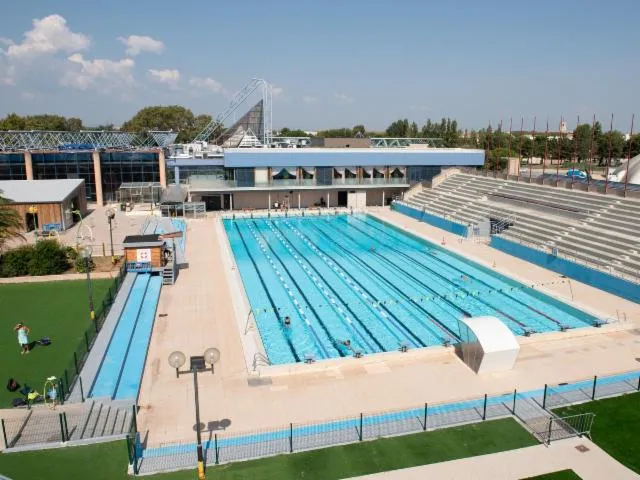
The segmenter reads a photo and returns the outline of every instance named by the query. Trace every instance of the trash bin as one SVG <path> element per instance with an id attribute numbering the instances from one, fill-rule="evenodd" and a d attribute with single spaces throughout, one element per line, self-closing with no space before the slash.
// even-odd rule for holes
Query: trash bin
<path id="1" fill-rule="evenodd" d="M 121 203 L 120 206 L 120 210 L 124 212 L 126 211 L 126 205 L 125 203 Z"/>

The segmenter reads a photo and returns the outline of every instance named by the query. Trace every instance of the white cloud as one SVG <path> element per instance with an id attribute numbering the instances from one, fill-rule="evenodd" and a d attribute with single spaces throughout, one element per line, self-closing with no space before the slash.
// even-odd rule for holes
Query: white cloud
<path id="1" fill-rule="evenodd" d="M 102 93 L 107 93 L 117 89 L 134 86 L 135 82 L 132 73 L 135 63 L 131 58 L 126 58 L 116 61 L 105 59 L 101 59 L 85 60 L 82 55 L 77 53 L 68 57 L 67 67 L 69 67 L 60 81 L 62 85 L 82 90 L 95 89 Z"/>
<path id="2" fill-rule="evenodd" d="M 31 92 L 27 91 L 24 91 L 20 93 L 22 98 L 27 100 L 31 100 L 35 98 L 35 94 Z"/>
<path id="3" fill-rule="evenodd" d="M 317 101 L 319 100 L 315 97 L 311 96 L 306 96 L 306 95 L 302 97 L 304 103 L 307 104 L 311 104 L 319 102 Z"/>
<path id="4" fill-rule="evenodd" d="M 429 107 L 425 105 L 411 105 L 409 108 L 409 110 L 416 111 L 428 111 L 429 109 Z"/>
<path id="5" fill-rule="evenodd" d="M 175 69 L 166 69 L 162 70 L 150 69 L 148 71 L 152 77 L 154 81 L 164 84 L 168 86 L 173 89 L 177 89 L 180 81 L 180 74 L 179 70 Z"/>
<path id="6" fill-rule="evenodd" d="M 127 37 L 118 37 L 118 40 L 126 46 L 127 45 L 126 54 L 130 56 L 134 56 L 138 55 L 142 52 L 149 52 L 159 54 L 163 52 L 165 47 L 164 43 L 162 41 L 156 40 L 148 36 L 131 35 Z"/>
<path id="7" fill-rule="evenodd" d="M 277 97 L 281 95 L 282 94 L 284 90 L 283 88 L 278 86 L 272 85 L 272 95 L 273 97 Z"/>
<path id="8" fill-rule="evenodd" d="M 16 70 L 15 66 L 7 64 L 7 63 L 2 61 L 4 60 L 0 57 L 0 86 L 4 85 L 7 86 L 13 86 L 16 84 L 15 80 L 16 74 Z"/>
<path id="9" fill-rule="evenodd" d="M 20 59 L 24 59 L 33 58 L 42 55 L 55 53 L 61 51 L 69 53 L 75 52 L 87 49 L 91 43 L 89 37 L 81 33 L 74 33 L 67 26 L 66 19 L 59 15 L 55 14 L 43 18 L 33 20 L 33 29 L 24 33 L 25 40 L 22 43 L 16 44 L 12 42 L 7 48 L 6 55 L 11 58 Z"/>
<path id="10" fill-rule="evenodd" d="M 3 37 L 0 37 L 0 44 L 7 46 L 14 45 L 15 42 L 11 39 Z"/>
<path id="11" fill-rule="evenodd" d="M 192 77 L 189 82 L 190 85 L 200 89 L 207 90 L 214 93 L 220 93 L 224 91 L 222 84 L 214 79 L 209 77 L 204 78 L 198 77 Z"/>
<path id="12" fill-rule="evenodd" d="M 354 102 L 354 98 L 345 94 L 341 93 L 335 93 L 334 96 L 338 103 L 343 104 L 350 104 Z"/>

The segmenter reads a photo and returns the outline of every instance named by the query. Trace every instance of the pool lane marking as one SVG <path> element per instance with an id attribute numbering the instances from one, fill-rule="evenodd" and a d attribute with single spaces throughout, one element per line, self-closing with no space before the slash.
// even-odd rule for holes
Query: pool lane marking
<path id="1" fill-rule="evenodd" d="M 300 251 L 287 239 L 282 234 L 277 226 L 275 221 L 266 223 L 276 236 L 295 259 L 325 296 L 347 322 L 357 336 L 359 336 L 373 354 L 376 350 L 354 324 L 349 315 L 340 305 L 344 305 L 349 312 L 362 327 L 378 346 L 380 351 L 385 351 L 383 346 L 350 308 L 347 304 L 336 298 L 338 296 L 335 290 L 329 284 L 326 280 L 322 279 L 322 283 L 332 291 L 333 295 L 321 284 L 320 275 L 316 268 L 306 259 L 305 260 L 315 272 L 315 275 L 302 260 L 303 257 Z"/>
<path id="2" fill-rule="evenodd" d="M 563 326 L 560 322 L 549 316 L 515 298 L 503 291 L 501 291 L 505 296 L 518 304 L 528 308 L 538 314 L 545 317 L 559 326 Z M 496 307 L 486 304 L 488 303 L 481 300 L 480 301 L 511 319 L 523 328 L 532 328 L 527 325 L 520 322 L 511 316 L 506 314 Z M 431 271 L 434 271 L 416 260 L 393 247 L 381 241 L 381 243 L 396 251 L 405 257 L 410 259 L 418 265 Z M 444 262 L 448 267 L 458 272 L 466 275 L 466 272 L 446 262 Z M 365 221 L 358 218 L 357 220 L 366 225 L 379 231 L 383 231 L 381 229 L 368 223 Z M 492 287 L 484 281 L 474 276 L 473 277 L 476 281 L 490 288 Z M 447 282 L 452 283 L 452 281 L 441 275 L 436 272 L 432 272 Z M 462 290 L 471 295 L 471 292 L 461 287 Z M 537 324 L 544 326 L 545 325 L 536 320 Z M 430 257 L 434 257 L 433 253 L 429 253 Z M 371 238 L 374 238 L 364 232 L 363 233 Z M 390 234 L 383 232 L 392 238 Z"/>
<path id="3" fill-rule="evenodd" d="M 439 328 L 448 338 L 449 342 L 454 343 L 458 340 L 458 336 L 455 332 L 426 309 L 415 300 L 387 279 L 380 273 L 368 265 L 361 259 L 353 254 L 343 247 L 337 242 L 331 238 L 328 234 L 316 227 L 321 232 L 331 241 L 335 243 L 340 248 L 351 255 L 367 268 L 374 273 L 384 281 L 412 304 L 422 311 L 435 327 Z M 360 244 L 352 238 L 352 237 L 344 232 L 340 231 L 328 221 L 323 222 L 332 230 L 336 231 L 357 245 Z M 413 278 L 410 274 L 401 269 L 391 262 L 394 267 L 395 267 L 401 270 Z M 430 330 L 429 327 L 418 319 L 419 322 L 424 325 L 427 330 Z M 433 291 L 424 284 L 423 284 L 426 289 Z M 442 309 L 439 305 L 438 307 Z"/>
<path id="4" fill-rule="evenodd" d="M 273 309 L 273 314 L 277 317 L 278 308 L 276 307 L 275 302 L 272 297 L 260 272 L 257 265 L 239 228 L 238 224 L 234 222 L 236 229 L 246 251 L 251 261 L 258 276 L 258 278 L 264 290 Z M 301 360 L 290 338 L 283 332 L 283 335 L 290 348 L 293 355 L 297 363 Z"/>
<path id="5" fill-rule="evenodd" d="M 297 300 L 288 284 L 271 256 L 262 240 L 258 236 L 255 227 L 250 223 L 246 224 L 253 235 L 260 248 L 275 272 L 301 316 L 310 329 L 319 345 L 326 358 L 331 358 L 331 356 L 305 313 L 303 307 Z M 336 341 L 327 330 L 323 323 L 319 320 L 317 312 L 305 298 L 306 302 L 309 306 L 325 331 L 331 343 L 336 344 Z M 341 357 L 343 355 L 342 351 L 336 348 Z M 299 293 L 302 293 L 300 289 L 297 285 Z M 292 279 L 295 284 L 296 282 Z"/>
<path id="6" fill-rule="evenodd" d="M 508 294 L 507 293 L 506 289 L 495 289 L 490 286 L 486 281 L 479 279 L 476 275 L 471 275 L 471 277 L 478 282 L 488 287 L 490 291 L 492 290 L 496 290 L 515 302 L 516 303 L 530 309 L 531 310 L 540 315 L 545 317 L 551 321 L 562 327 L 564 325 L 557 320 L 533 307 L 527 304 L 523 301 Z M 387 235 L 392 239 L 396 239 L 397 238 L 380 228 L 357 217 L 357 220 L 371 228 L 379 231 Z M 427 253 L 417 250 L 421 254 L 427 256 L 428 260 L 436 256 L 431 250 L 448 255 L 448 252 L 441 250 L 436 247 L 429 247 L 430 251 Z M 448 267 L 458 272 L 466 275 L 466 272 L 451 264 L 449 262 L 443 261 Z M 526 294 L 524 289 L 528 288 L 524 285 L 520 283 L 520 288 L 509 285 L 511 288 L 510 292 L 517 288 L 517 291 L 521 291 Z M 473 266 L 474 270 L 478 270 L 485 275 L 489 276 L 491 275 Z M 404 244 L 410 247 L 416 249 L 412 245 L 400 239 Z M 534 320 L 538 325 L 545 326 L 538 320 Z M 564 312 L 572 317 L 574 316 L 568 313 L 568 312 Z M 536 298 L 532 295 L 527 294 L 528 295 L 535 299 Z M 459 261 L 459 260 L 451 255 L 452 258 Z M 531 328 L 528 325 L 527 328 Z"/>
<path id="7" fill-rule="evenodd" d="M 345 270 L 340 265 L 333 261 L 331 257 L 327 255 L 295 227 L 285 220 L 285 224 L 289 226 L 296 235 L 300 238 L 331 268 L 353 289 L 363 297 L 368 305 L 374 310 L 378 312 L 383 319 L 387 319 L 393 324 L 394 322 L 400 331 L 405 330 L 416 340 L 409 342 L 415 345 L 427 346 L 410 328 L 406 326 L 389 310 L 385 308 L 380 308 L 381 303 L 384 306 L 383 302 L 378 302 L 376 298 L 365 289 L 364 285 L 361 289 L 357 281 L 351 280 L 352 274 L 345 274 Z M 398 332 L 392 329 L 385 322 L 380 322 L 399 342 L 406 341 L 408 339 L 399 337 Z"/>
<path id="8" fill-rule="evenodd" d="M 364 273 L 368 272 L 385 284 L 391 289 L 401 296 L 408 300 L 406 305 L 402 302 L 395 302 L 400 305 L 410 314 L 410 318 L 414 318 L 417 323 L 426 331 L 430 340 L 432 336 L 441 344 L 445 341 L 451 342 L 457 338 L 452 337 L 429 312 L 403 292 L 402 290 L 391 282 L 375 269 L 369 265 L 348 249 L 344 247 L 316 225 L 312 225 L 312 228 L 352 259 L 355 265 L 362 269 Z M 416 315 L 415 311 L 411 311 L 407 305 L 408 305 L 422 312 L 429 322 L 421 321 L 421 317 Z M 416 338 L 414 333 L 402 322 L 399 323 Z M 445 337 L 437 334 L 438 328 L 442 329 Z M 419 343 L 424 346 L 426 345 L 420 338 Z"/>

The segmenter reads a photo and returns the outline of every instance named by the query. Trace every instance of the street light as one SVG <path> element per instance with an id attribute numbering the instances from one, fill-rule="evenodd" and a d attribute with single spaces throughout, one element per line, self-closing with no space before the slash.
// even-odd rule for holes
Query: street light
<path id="1" fill-rule="evenodd" d="M 106 210 L 106 214 L 109 226 L 110 237 L 111 259 L 113 265 L 115 263 L 114 250 L 113 242 L 112 227 L 112 222 L 115 217 L 116 213 L 114 209 L 110 208 Z"/>
<path id="2" fill-rule="evenodd" d="M 94 303 L 93 298 L 92 287 L 90 275 L 90 263 L 92 252 L 92 248 L 89 246 L 84 246 L 81 250 L 81 255 L 84 260 L 84 264 L 86 272 L 87 278 L 87 283 L 89 303 L 90 317 L 92 321 L 95 319 Z"/>
<path id="3" fill-rule="evenodd" d="M 204 467 L 204 462 L 201 438 L 201 428 L 199 406 L 199 397 L 197 377 L 198 372 L 210 371 L 214 374 L 214 365 L 220 358 L 220 351 L 216 348 L 208 348 L 204 351 L 202 356 L 190 356 L 190 369 L 182 372 L 180 369 L 186 362 L 186 355 L 180 351 L 175 351 L 170 354 L 168 358 L 168 362 L 171 367 L 175 369 L 177 378 L 180 374 L 193 373 L 194 385 L 196 425 L 197 441 L 198 479 L 202 480 L 206 478 Z"/>

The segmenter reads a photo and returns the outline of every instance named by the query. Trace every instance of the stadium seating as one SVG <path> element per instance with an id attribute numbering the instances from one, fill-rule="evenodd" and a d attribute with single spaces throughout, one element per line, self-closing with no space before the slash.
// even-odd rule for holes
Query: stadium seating
<path id="1" fill-rule="evenodd" d="M 460 173 L 448 177 L 435 188 L 426 188 L 404 199 L 407 204 L 465 225 L 476 224 L 488 218 L 508 227 L 499 234 L 506 239 L 557 249 L 559 255 L 640 279 L 640 200 L 636 200 L 528 183 L 481 176 L 465 173 Z"/>

